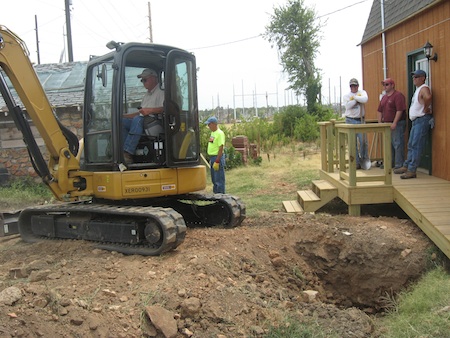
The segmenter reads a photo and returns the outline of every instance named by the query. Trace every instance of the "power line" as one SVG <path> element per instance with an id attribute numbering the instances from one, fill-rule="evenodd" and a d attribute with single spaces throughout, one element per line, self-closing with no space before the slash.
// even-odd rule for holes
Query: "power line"
<path id="1" fill-rule="evenodd" d="M 254 36 L 245 38 L 238 40 L 227 42 L 222 43 L 214 45 L 206 46 L 202 47 L 190 48 L 187 50 L 196 50 L 212 48 L 233 44 L 257 38 L 262 37 L 262 33 Z M 370 1 L 368 0 L 363 0 L 361 1 L 360 1 L 342 8 L 338 9 L 334 11 L 317 17 L 317 19 L 324 18 L 322 17 L 330 16 L 339 12 L 347 9 L 365 2 Z"/>
<path id="2" fill-rule="evenodd" d="M 258 35 L 233 41 L 223 43 L 214 45 L 207 46 L 201 47 L 191 48 L 187 50 L 194 50 L 205 49 L 210 48 L 223 46 L 227 45 L 241 42 L 257 38 L 262 36 L 262 34 L 258 34 Z"/>
<path id="3" fill-rule="evenodd" d="M 347 6 L 336 10 L 327 14 L 322 15 L 316 18 L 319 19 L 337 13 L 344 10 L 360 4 L 369 1 L 367 0 L 363 0 L 358 2 Z"/>

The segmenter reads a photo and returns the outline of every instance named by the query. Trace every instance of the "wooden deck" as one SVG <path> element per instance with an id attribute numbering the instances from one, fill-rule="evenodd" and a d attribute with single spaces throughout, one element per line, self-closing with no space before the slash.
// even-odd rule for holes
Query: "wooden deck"
<path id="1" fill-rule="evenodd" d="M 399 175 L 393 175 L 394 200 L 405 212 L 440 249 L 446 256 L 450 258 L 450 182 L 442 179 L 418 172 L 417 179 L 400 180 Z"/>
<path id="2" fill-rule="evenodd" d="M 392 172 L 389 163 L 391 163 L 391 147 L 382 147 L 381 152 L 374 152 L 381 157 L 376 160 L 382 160 L 387 166 L 383 169 L 372 166 L 369 170 L 356 170 L 355 158 L 356 132 L 367 132 L 378 133 L 384 145 L 391 145 L 389 124 L 384 123 L 368 125 L 347 125 L 341 122 L 333 121 L 319 123 L 321 131 L 321 158 L 320 181 L 312 181 L 312 189 L 304 193 L 298 192 L 297 201 L 287 201 L 284 208 L 288 211 L 295 212 L 299 209 L 307 212 L 316 210 L 330 201 L 333 197 L 338 197 L 348 205 L 350 215 L 356 216 L 360 215 L 361 205 L 389 203 L 397 203 L 411 219 L 437 246 L 450 259 L 450 182 L 418 171 L 417 178 L 404 180 Z M 331 185 L 336 189 L 331 188 L 325 184 Z"/>

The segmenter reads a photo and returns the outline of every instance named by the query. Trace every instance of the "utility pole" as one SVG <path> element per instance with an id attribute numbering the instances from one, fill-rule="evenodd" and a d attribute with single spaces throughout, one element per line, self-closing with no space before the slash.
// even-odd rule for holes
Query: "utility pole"
<path id="1" fill-rule="evenodd" d="M 72 39 L 71 27 L 70 14 L 70 5 L 72 5 L 71 0 L 65 0 L 65 6 L 66 22 L 67 36 L 68 52 L 69 62 L 73 62 L 73 58 Z"/>
<path id="2" fill-rule="evenodd" d="M 235 88 L 233 83 L 233 102 L 234 118 L 235 122 L 237 118 L 236 106 L 235 97 Z"/>
<path id="3" fill-rule="evenodd" d="M 152 43 L 153 43 L 153 37 L 152 28 L 152 24 L 151 7 L 150 2 L 148 2 L 148 6 L 149 20 L 149 42 Z"/>
<path id="4" fill-rule="evenodd" d="M 35 15 L 35 24 L 36 38 L 37 52 L 37 56 L 38 64 L 40 64 L 40 56 L 39 43 L 38 30 L 37 15 Z"/>
<path id="5" fill-rule="evenodd" d="M 340 81 L 339 87 L 340 89 L 340 93 L 339 108 L 339 116 L 342 116 L 342 83 L 341 76 L 339 77 Z"/>

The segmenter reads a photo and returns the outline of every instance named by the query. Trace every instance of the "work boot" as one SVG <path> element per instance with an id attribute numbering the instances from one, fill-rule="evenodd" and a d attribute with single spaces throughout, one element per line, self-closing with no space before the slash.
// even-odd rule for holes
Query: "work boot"
<path id="1" fill-rule="evenodd" d="M 357 164 L 356 167 L 357 170 L 361 169 L 361 165 L 359 164 Z"/>
<path id="2" fill-rule="evenodd" d="M 407 171 L 407 172 L 401 175 L 400 178 L 403 179 L 407 179 L 416 178 L 416 174 L 415 172 Z"/>
<path id="3" fill-rule="evenodd" d="M 394 173 L 397 174 L 403 174 L 407 172 L 408 171 L 406 167 L 399 167 L 401 168 L 394 169 Z"/>
<path id="4" fill-rule="evenodd" d="M 125 164 L 132 164 L 134 160 L 133 161 L 133 156 L 129 153 L 125 151 L 124 154 L 124 160 Z"/>

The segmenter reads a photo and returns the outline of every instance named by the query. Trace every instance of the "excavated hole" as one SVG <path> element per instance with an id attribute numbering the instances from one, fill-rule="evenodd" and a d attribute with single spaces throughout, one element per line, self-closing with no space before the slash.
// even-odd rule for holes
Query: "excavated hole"
<path id="1" fill-rule="evenodd" d="M 405 265 L 401 259 L 398 250 L 390 248 L 362 247 L 356 243 L 349 245 L 335 240 L 331 241 L 329 239 L 321 242 L 304 242 L 297 245 L 296 250 L 316 273 L 330 301 L 340 306 L 347 307 L 357 307 L 363 309 L 370 308 L 377 312 L 390 305 L 385 302 L 394 295 L 409 285 L 412 281 L 417 280 L 425 269 L 425 265 L 418 262 Z"/>
<path id="2" fill-rule="evenodd" d="M 414 281 L 418 280 L 427 269 L 427 261 L 425 257 L 424 248 L 416 248 L 414 240 L 401 226 L 407 227 L 408 220 L 397 219 L 399 227 L 393 226 L 392 223 L 383 222 L 382 218 L 365 222 L 364 217 L 358 218 L 348 218 L 342 215 L 336 217 L 332 216 L 326 225 L 314 224 L 314 231 L 309 232 L 300 240 L 296 242 L 295 250 L 318 277 L 326 295 L 326 300 L 339 306 L 348 307 L 356 307 L 373 312 L 379 312 L 392 305 L 393 296 L 406 288 Z M 408 229 L 412 229 L 415 225 L 411 224 Z M 351 226 L 345 222 L 352 222 Z"/>

